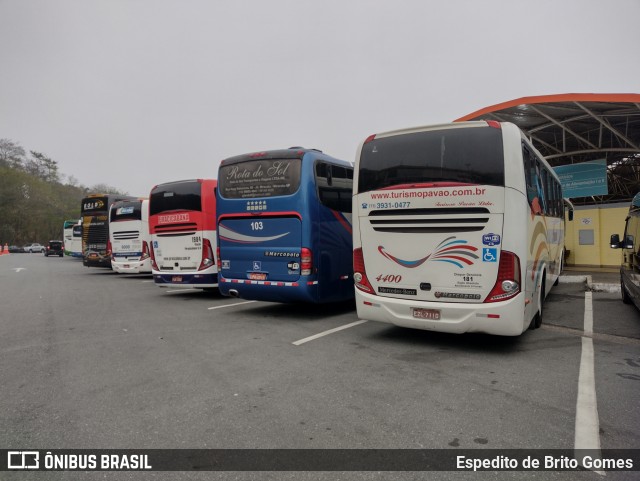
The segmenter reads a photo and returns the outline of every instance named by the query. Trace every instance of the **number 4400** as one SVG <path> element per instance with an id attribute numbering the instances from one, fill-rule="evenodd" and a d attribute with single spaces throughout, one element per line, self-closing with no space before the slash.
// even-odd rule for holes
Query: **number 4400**
<path id="1" fill-rule="evenodd" d="M 402 279 L 402 275 L 380 275 L 375 279 L 379 282 L 386 283 L 400 283 Z"/>

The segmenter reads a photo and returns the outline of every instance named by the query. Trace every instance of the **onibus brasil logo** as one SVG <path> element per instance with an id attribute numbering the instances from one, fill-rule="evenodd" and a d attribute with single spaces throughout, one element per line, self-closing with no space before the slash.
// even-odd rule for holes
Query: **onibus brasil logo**
<path id="1" fill-rule="evenodd" d="M 467 240 L 459 240 L 454 236 L 445 239 L 434 249 L 436 250 L 425 257 L 415 260 L 404 260 L 394 256 L 385 250 L 383 246 L 378 246 L 378 250 L 383 256 L 404 267 L 409 268 L 415 268 L 421 265 L 427 261 L 432 261 L 445 262 L 453 264 L 462 269 L 466 265 L 472 265 L 479 256 L 474 253 L 478 251 L 478 248 L 467 244 Z"/>

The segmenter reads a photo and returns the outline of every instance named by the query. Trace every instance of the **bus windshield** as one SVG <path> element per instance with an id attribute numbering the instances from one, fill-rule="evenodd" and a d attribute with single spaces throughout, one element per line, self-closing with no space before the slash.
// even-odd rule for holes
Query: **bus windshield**
<path id="1" fill-rule="evenodd" d="M 202 211 L 201 190 L 202 186 L 200 182 L 196 181 L 186 181 L 162 184 L 153 189 L 150 196 L 150 215 L 155 215 L 159 213 L 178 210 L 197 211 Z"/>
<path id="2" fill-rule="evenodd" d="M 266 159 L 241 162 L 221 166 L 219 173 L 218 188 L 222 197 L 231 199 L 248 198 L 264 198 L 278 196 L 290 195 L 296 192 L 300 186 L 301 166 L 301 159 L 297 158 L 290 159 Z"/>
<path id="3" fill-rule="evenodd" d="M 426 131 L 380 138 L 364 143 L 360 163 L 358 193 L 409 184 L 449 182 L 483 185 L 504 186 L 504 161 L 502 143 L 502 133 L 500 129 L 474 127 Z"/>

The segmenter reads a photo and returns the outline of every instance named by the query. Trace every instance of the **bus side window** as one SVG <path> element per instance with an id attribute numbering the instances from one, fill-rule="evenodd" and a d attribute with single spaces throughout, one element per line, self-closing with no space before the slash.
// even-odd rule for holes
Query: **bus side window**
<path id="1" fill-rule="evenodd" d="M 538 194 L 538 198 L 540 203 L 541 209 L 541 213 L 546 215 L 548 211 L 548 205 L 547 198 L 545 190 L 546 172 L 543 167 L 540 161 L 536 158 L 537 184 Z"/>
<path id="2" fill-rule="evenodd" d="M 541 209 L 540 190 L 539 185 L 540 181 L 538 172 L 536 159 L 534 155 L 525 144 L 522 145 L 523 159 L 525 166 L 526 189 L 528 201 L 534 214 L 541 214 Z"/>
<path id="3" fill-rule="evenodd" d="M 319 162 L 316 165 L 316 183 L 318 190 L 318 197 L 321 203 L 329 208 L 343 212 L 351 212 L 352 208 L 351 197 L 352 195 L 353 173 L 352 169 L 349 177 L 349 169 L 340 166 Z"/>

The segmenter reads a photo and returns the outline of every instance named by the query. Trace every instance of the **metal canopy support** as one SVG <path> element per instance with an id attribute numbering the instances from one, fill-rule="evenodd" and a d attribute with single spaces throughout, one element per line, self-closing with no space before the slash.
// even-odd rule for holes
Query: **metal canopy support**
<path id="1" fill-rule="evenodd" d="M 594 119 L 610 131 L 619 138 L 625 142 L 635 150 L 640 151 L 640 147 L 608 123 L 599 116 L 595 114 L 584 106 L 581 102 L 574 102 L 575 104 L 586 112 Z M 628 122 L 628 116 L 627 118 L 627 124 Z"/>
<path id="2" fill-rule="evenodd" d="M 556 166 L 605 159 L 608 167 L 609 195 L 595 197 L 595 202 L 629 201 L 640 189 L 640 94 L 559 94 L 534 97 L 524 97 L 484 108 L 460 118 L 456 121 L 479 120 L 494 120 L 511 122 L 517 125 L 552 166 Z M 591 202 L 589 197 L 575 200 L 577 205 Z"/>

